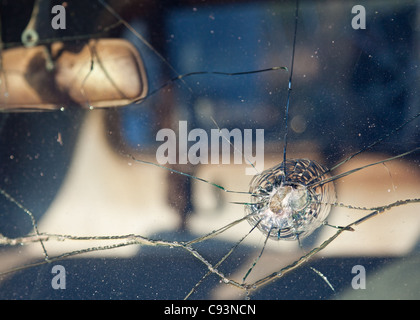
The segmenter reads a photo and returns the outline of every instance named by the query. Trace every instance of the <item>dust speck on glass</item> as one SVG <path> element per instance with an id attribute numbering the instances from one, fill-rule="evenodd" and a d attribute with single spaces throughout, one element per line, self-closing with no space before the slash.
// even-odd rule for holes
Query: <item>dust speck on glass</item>
<path id="1" fill-rule="evenodd" d="M 0 121 L 0 297 L 6 299 L 288 299 L 419 298 L 419 284 L 409 279 L 418 277 L 420 220 L 418 213 L 420 198 L 420 107 L 418 102 L 419 68 L 419 9 L 416 1 L 300 1 L 296 11 L 297 1 L 181 1 L 160 3 L 156 1 L 29 1 L 1 2 Z M 100 101 L 112 98 L 102 82 L 92 83 L 99 69 L 112 86 L 126 80 L 124 96 L 135 82 L 135 71 L 104 57 L 113 53 L 107 38 L 128 40 L 136 50 L 124 62 L 141 59 L 145 70 L 147 95 L 120 105 Z M 171 128 L 175 139 L 164 155 L 176 152 L 175 163 L 162 164 L 156 153 L 170 138 L 157 140 L 158 131 Z M 258 156 L 256 130 L 264 129 L 264 171 L 249 164 Z M 353 7 L 366 9 L 365 28 L 355 28 Z M 65 20 L 53 20 L 63 28 L 52 28 L 51 20 L 57 15 L 45 10 L 59 4 L 65 13 Z M 30 45 L 22 45 L 22 33 L 29 28 L 38 32 Z M 215 154 L 212 133 L 219 133 L 226 128 L 232 137 L 219 138 Z M 38 5 L 45 18 L 32 20 L 33 8 Z M 246 130 L 252 133 L 249 143 L 253 151 L 246 157 Z M 21 61 L 14 61 L 9 52 L 17 48 L 22 55 Z M 28 84 L 26 95 L 13 96 L 23 84 Z M 41 100 L 30 108 L 21 105 L 35 97 Z M 355 266 L 364 271 L 362 283 L 353 271 Z M 202 160 L 197 165 L 183 159 L 191 160 L 191 154 Z M 19 101 L 21 108 L 12 109 L 9 101 Z M 78 65 L 78 59 L 85 54 L 88 62 Z M 86 44 L 101 39 L 103 47 Z M 228 146 L 229 156 L 222 155 L 222 145 Z M 181 122 L 187 125 L 187 133 L 181 132 Z M 241 161 L 236 161 L 235 152 L 241 154 Z M 30 51 L 36 58 L 27 60 Z M 245 169 L 255 170 L 253 177 Z"/>

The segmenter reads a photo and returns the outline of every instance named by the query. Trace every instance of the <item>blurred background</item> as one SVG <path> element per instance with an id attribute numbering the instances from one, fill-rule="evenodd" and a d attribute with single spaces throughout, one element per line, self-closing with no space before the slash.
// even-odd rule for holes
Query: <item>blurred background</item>
<path id="1" fill-rule="evenodd" d="M 155 93 L 161 86 L 179 75 L 199 71 L 241 72 L 283 66 L 291 68 L 296 1 L 109 1 L 110 10 L 100 1 L 51 1 L 45 6 L 62 5 L 66 8 L 66 30 L 52 30 L 49 18 L 39 19 L 40 46 L 62 41 L 69 45 L 82 46 L 92 38 L 121 38 L 131 42 L 141 56 L 150 96 L 139 103 L 114 108 L 112 100 L 106 108 L 89 110 L 88 101 L 76 102 L 59 94 L 52 105 L 55 110 L 44 112 L 48 95 L 44 94 L 34 109 L 41 112 L 21 112 L 5 108 L 0 115 L 0 187 L 33 213 L 41 232 L 77 235 L 106 235 L 139 234 L 150 238 L 177 241 L 195 238 L 242 217 L 244 207 L 230 202 L 249 201 L 245 195 L 227 194 L 207 184 L 175 174 L 161 168 L 132 161 L 127 155 L 156 163 L 157 131 L 163 128 L 177 130 L 179 121 L 188 121 L 188 128 L 216 129 L 213 117 L 220 128 L 264 129 L 265 170 L 282 161 L 284 121 L 289 72 L 282 70 L 237 76 L 197 75 L 178 80 Z M 300 1 L 289 123 L 288 157 L 316 160 L 329 167 L 390 133 L 389 137 L 337 169 L 334 174 L 360 167 L 419 147 L 419 118 L 397 132 L 392 131 L 420 112 L 418 101 L 419 35 L 418 1 L 377 1 Z M 340 237 L 305 266 L 252 294 L 251 299 L 419 298 L 419 204 L 395 208 L 357 227 L 356 231 Z M 131 246 L 92 253 L 57 262 L 67 269 L 67 287 L 64 291 L 51 289 L 52 265 L 48 264 L 3 276 L 0 281 L 0 297 L 4 299 L 182 299 L 208 270 L 201 262 L 179 249 Z M 420 173 L 418 152 L 401 159 L 365 169 L 335 182 L 338 202 L 354 206 L 375 207 L 420 196 Z M 335 229 L 324 227 L 299 245 L 295 242 L 269 241 L 263 256 L 249 277 L 252 282 L 290 263 L 333 234 Z M 32 14 L 34 1 L 5 1 L 1 1 L 2 56 L 13 48 L 22 47 L 21 36 Z M 245 175 L 246 161 L 241 164 L 175 165 L 171 167 L 221 185 L 230 190 L 247 191 L 251 176 Z M 219 269 L 236 280 L 242 278 L 262 248 L 265 236 L 255 231 Z M 34 232 L 30 217 L 13 203 L 0 196 L 0 233 L 10 239 Z M 246 221 L 213 239 L 197 244 L 197 250 L 214 265 L 251 228 Z M 38 244 L 0 248 L 0 272 L 42 259 L 42 247 Z M 219 278 L 212 274 L 198 289 L 192 299 L 243 299 L 244 292 L 219 283 Z M 64 241 L 44 243 L 50 256 L 103 244 L 97 242 L 75 243 Z M 333 208 L 328 221 L 336 225 L 346 225 L 365 213 L 347 208 Z M 351 286 L 353 265 L 364 265 L 367 273 L 366 290 L 354 290 Z M 351 8 L 357 4 L 366 7 L 366 30 L 353 30 Z M 335 287 L 335 293 L 309 266 L 321 271 Z M 58 91 L 50 81 L 38 83 L 38 90 Z M 2 92 L 7 93 L 4 72 L 9 66 L 2 65 Z M 121 69 L 122 77 L 129 77 L 133 71 Z M 84 80 L 89 73 L 89 68 L 77 75 Z M 100 68 L 100 63 L 93 63 L 91 69 Z M 35 71 L 27 69 L 24 78 Z"/>

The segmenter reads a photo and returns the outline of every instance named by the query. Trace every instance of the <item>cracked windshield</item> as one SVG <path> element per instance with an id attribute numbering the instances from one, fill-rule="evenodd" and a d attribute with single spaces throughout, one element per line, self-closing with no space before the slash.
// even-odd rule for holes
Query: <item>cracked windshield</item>
<path id="1" fill-rule="evenodd" d="M 204 311 L 211 314 L 255 313 L 251 300 L 308 299 L 419 299 L 420 169 L 419 39 L 420 4 L 415 1 L 204 1 L 98 0 L 92 1 L 1 0 L 0 10 L 0 298 L 6 299 L 250 300 L 247 305 L 213 305 Z M 166 305 L 161 314 L 196 314 L 199 310 Z"/>

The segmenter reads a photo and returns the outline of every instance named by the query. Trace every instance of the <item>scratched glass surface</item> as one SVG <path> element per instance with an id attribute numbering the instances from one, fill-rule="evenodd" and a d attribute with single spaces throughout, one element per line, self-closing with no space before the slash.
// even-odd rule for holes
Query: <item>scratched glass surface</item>
<path id="1" fill-rule="evenodd" d="M 157 131 L 166 127 L 178 131 L 181 121 L 187 121 L 189 131 L 197 127 L 209 131 L 217 128 L 264 130 L 264 170 L 283 162 L 285 115 L 295 30 L 295 1 L 180 1 L 173 5 L 156 4 L 152 1 L 92 1 L 88 3 L 75 1 L 66 5 L 67 28 L 47 37 L 83 42 L 95 36 L 124 38 L 133 43 L 141 55 L 148 77 L 149 97 L 124 107 L 87 110 L 76 104 L 62 104 L 63 111 L 19 113 L 5 112 L 0 114 L 0 161 L 1 183 L 0 210 L 2 242 L 0 254 L 0 296 L 4 299 L 184 299 L 281 299 L 418 298 L 419 235 L 420 223 L 418 199 L 420 195 L 419 141 L 418 66 L 418 4 L 412 0 L 395 4 L 390 1 L 301 1 L 299 6 L 290 107 L 288 117 L 287 159 L 311 159 L 330 169 L 354 154 L 352 159 L 334 169 L 331 176 L 351 171 L 334 182 L 337 198 L 327 219 L 329 225 L 322 225 L 310 236 L 299 241 L 271 240 L 244 219 L 251 175 L 246 175 L 246 169 L 253 170 L 245 158 L 239 165 L 233 162 L 234 147 L 228 164 L 187 164 L 167 165 L 170 170 L 157 166 L 156 151 L 163 142 L 156 140 Z M 4 3 L 1 10 L 3 48 L 19 44 L 21 31 L 27 26 L 32 9 Z M 366 7 L 366 30 L 353 30 L 351 8 L 358 4 Z M 66 271 L 66 289 L 54 290 L 51 285 L 53 265 L 63 265 Z M 367 273 L 366 289 L 352 289 L 352 267 L 363 265 Z M 332 226 L 347 226 L 374 211 L 381 212 L 346 231 Z M 19 13 L 21 18 L 12 20 L 6 12 Z M 272 69 L 254 74 L 245 72 Z M 309 260 L 300 265 L 302 255 Z M 233 75 L 209 73 L 245 73 Z M 98 60 L 91 68 L 99 68 Z"/>

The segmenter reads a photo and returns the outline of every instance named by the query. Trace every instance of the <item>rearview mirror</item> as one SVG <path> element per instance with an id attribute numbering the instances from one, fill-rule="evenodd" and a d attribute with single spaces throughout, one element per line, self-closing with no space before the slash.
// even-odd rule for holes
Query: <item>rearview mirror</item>
<path id="1" fill-rule="evenodd" d="M 35 111 L 56 110 L 71 104 L 89 108 L 120 107 L 146 97 L 148 88 L 146 72 L 140 54 L 130 42 L 122 39 L 92 39 L 87 42 L 80 44 L 73 43 L 55 42 L 48 46 L 22 47 L 8 49 L 1 51 L 0 80 L 0 111 Z"/>

